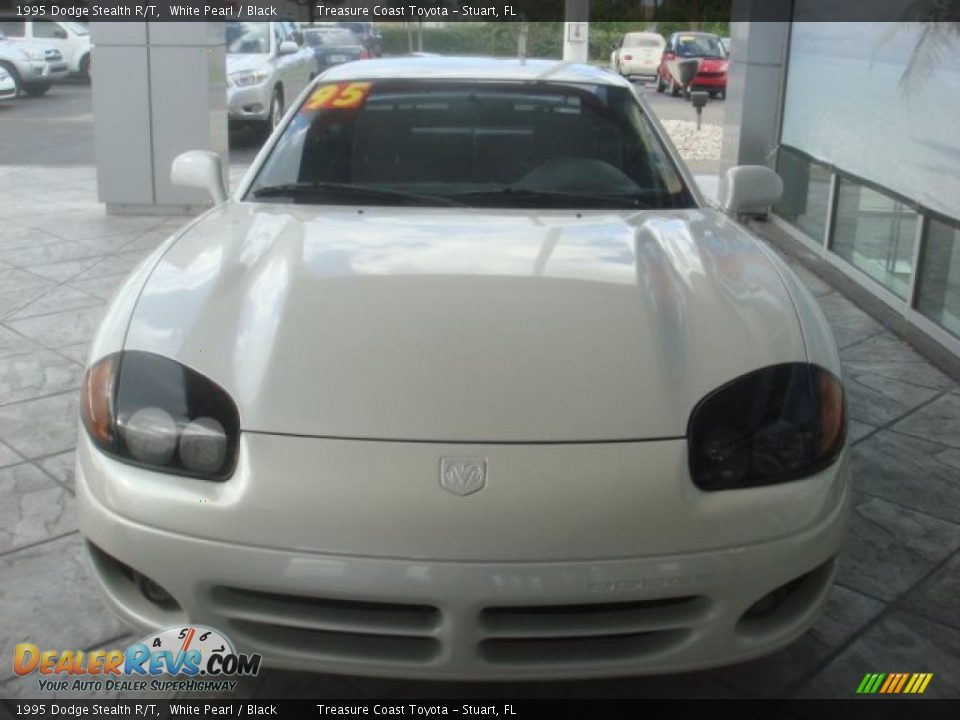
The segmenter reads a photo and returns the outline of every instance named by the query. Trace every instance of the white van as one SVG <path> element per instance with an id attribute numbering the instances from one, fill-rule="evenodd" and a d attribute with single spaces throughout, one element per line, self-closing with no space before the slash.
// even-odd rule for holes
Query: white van
<path id="1" fill-rule="evenodd" d="M 71 73 L 88 76 L 90 69 L 90 57 L 91 45 L 89 28 L 82 23 L 67 21 L 41 20 L 20 20 L 7 17 L 0 17 L 0 31 L 9 39 L 15 42 L 23 40 L 39 42 L 46 46 L 59 50 Z"/>

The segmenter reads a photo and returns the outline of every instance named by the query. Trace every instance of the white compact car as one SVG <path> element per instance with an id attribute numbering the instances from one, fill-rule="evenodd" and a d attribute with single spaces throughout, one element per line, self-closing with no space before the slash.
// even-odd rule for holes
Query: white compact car
<path id="1" fill-rule="evenodd" d="M 626 77 L 633 76 L 656 76 L 665 44 L 664 38 L 657 33 L 645 32 L 634 32 L 625 34 L 611 55 L 610 66 L 613 71 Z"/>
<path id="2" fill-rule="evenodd" d="M 176 158 L 172 179 L 209 190 L 216 205 L 164 242 L 131 276 L 113 301 L 94 343 L 82 393 L 76 484 L 81 526 L 98 584 L 118 615 L 143 630 L 191 622 L 216 628 L 271 665 L 340 673 L 472 680 L 602 676 L 677 671 L 736 662 L 778 649 L 805 631 L 816 618 L 830 586 L 850 510 L 845 407 L 837 349 L 817 304 L 792 271 L 730 215 L 774 203 L 783 185 L 766 167 L 736 167 L 727 176 L 722 210 L 705 202 L 650 110 L 628 82 L 602 69 L 551 62 L 458 58 L 403 58 L 338 65 L 313 82 L 269 140 L 235 194 L 227 199 L 217 156 L 198 150 Z"/>

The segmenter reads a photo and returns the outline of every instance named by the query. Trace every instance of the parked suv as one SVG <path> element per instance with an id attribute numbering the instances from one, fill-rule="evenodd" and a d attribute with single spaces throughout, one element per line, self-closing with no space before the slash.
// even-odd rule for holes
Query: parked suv
<path id="1" fill-rule="evenodd" d="M 0 31 L 0 65 L 13 79 L 18 95 L 21 90 L 30 95 L 41 95 L 48 91 L 53 83 L 66 77 L 70 71 L 60 51 L 47 46 L 27 41 L 14 42 L 8 39 Z"/>
<path id="2" fill-rule="evenodd" d="M 268 132 L 275 127 L 283 116 L 286 103 L 292 102 L 316 73 L 316 62 L 313 51 L 303 45 L 303 36 L 291 22 L 230 22 L 226 24 L 228 108 L 228 116 L 232 124 L 253 124 Z"/>
<path id="3" fill-rule="evenodd" d="M 64 22 L 49 20 L 24 21 L 5 17 L 0 19 L 0 31 L 14 42 L 33 41 L 60 51 L 71 73 L 85 76 L 89 76 L 91 47 L 89 27 L 76 22 Z"/>
<path id="4" fill-rule="evenodd" d="M 335 25 L 348 29 L 360 38 L 361 42 L 371 57 L 381 57 L 382 53 L 383 39 L 381 31 L 371 22 L 339 22 Z"/>

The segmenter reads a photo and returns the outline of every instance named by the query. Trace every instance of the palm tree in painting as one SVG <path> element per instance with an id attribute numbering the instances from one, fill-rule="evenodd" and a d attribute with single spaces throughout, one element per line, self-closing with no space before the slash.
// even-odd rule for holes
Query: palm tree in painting
<path id="1" fill-rule="evenodd" d="M 908 62 L 898 83 L 905 92 L 909 92 L 912 87 L 921 82 L 948 56 L 955 53 L 960 41 L 960 22 L 955 21 L 960 15 L 960 0 L 914 0 L 903 13 L 904 21 L 892 25 L 881 40 L 881 44 L 904 26 L 917 27 L 919 32 Z"/>

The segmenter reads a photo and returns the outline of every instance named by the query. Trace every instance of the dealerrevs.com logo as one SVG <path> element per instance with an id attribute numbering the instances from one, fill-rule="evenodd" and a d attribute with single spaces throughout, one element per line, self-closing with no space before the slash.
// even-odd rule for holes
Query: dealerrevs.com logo
<path id="1" fill-rule="evenodd" d="M 79 690 L 84 691 L 234 691 L 238 682 L 230 678 L 258 675 L 262 655 L 237 653 L 231 641 L 215 629 L 202 626 L 176 626 L 148 636 L 124 649 L 85 651 L 77 650 L 42 650 L 33 643 L 22 643 L 15 646 L 14 671 L 20 677 L 36 673 L 43 677 L 38 678 L 39 689 L 43 691 Z"/>

